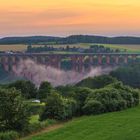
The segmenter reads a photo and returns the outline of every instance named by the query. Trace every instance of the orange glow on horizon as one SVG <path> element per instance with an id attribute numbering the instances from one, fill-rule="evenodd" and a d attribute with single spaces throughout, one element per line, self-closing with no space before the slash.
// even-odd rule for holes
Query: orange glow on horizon
<path id="1" fill-rule="evenodd" d="M 17 35 L 58 35 L 82 34 L 89 34 L 112 35 L 135 35 L 140 36 L 140 0 L 104 0 L 100 1 L 92 0 L 27 0 L 0 0 L 0 36 Z"/>

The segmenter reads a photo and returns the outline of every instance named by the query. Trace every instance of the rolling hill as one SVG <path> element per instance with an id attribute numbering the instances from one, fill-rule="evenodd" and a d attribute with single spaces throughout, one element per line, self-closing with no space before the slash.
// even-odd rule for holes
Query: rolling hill
<path id="1" fill-rule="evenodd" d="M 127 36 L 113 37 L 98 36 L 92 35 L 74 35 L 66 37 L 61 37 L 45 36 L 34 36 L 18 37 L 9 37 L 1 38 L 0 40 L 0 44 L 27 44 L 32 43 L 30 44 L 39 43 L 47 43 L 51 42 L 58 44 L 66 44 L 83 43 L 94 43 L 111 44 L 140 44 L 140 37 L 131 37 Z"/>
<path id="2" fill-rule="evenodd" d="M 119 112 L 109 113 L 101 115 L 87 117 L 87 116 L 75 119 L 65 124 L 64 127 L 58 129 L 47 133 L 39 134 L 41 135 L 29 137 L 23 140 L 57 140 L 140 140 L 140 106 L 138 106 L 138 107 Z"/>

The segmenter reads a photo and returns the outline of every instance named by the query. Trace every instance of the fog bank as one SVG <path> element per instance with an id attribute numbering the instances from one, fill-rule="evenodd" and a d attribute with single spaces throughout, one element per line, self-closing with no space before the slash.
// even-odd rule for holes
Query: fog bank
<path id="1" fill-rule="evenodd" d="M 24 77 L 36 84 L 36 86 L 39 86 L 41 82 L 46 81 L 50 82 L 53 86 L 57 86 L 64 85 L 73 84 L 77 83 L 82 80 L 88 77 L 100 76 L 99 75 L 110 73 L 109 72 L 115 68 L 109 67 L 105 68 L 99 67 L 92 67 L 90 71 L 86 72 L 81 72 L 81 73 L 73 71 L 67 71 L 61 70 L 48 66 L 47 68 L 46 65 L 38 64 L 35 62 L 29 59 L 27 60 L 23 60 L 19 62 L 17 69 L 15 69 L 14 73 L 18 76 Z"/>

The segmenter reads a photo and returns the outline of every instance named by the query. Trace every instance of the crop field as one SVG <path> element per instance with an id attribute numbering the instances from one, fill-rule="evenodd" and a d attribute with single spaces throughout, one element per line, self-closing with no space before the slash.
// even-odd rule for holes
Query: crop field
<path id="1" fill-rule="evenodd" d="M 0 45 L 0 51 L 12 51 L 10 50 L 15 51 L 24 51 L 27 47 L 27 45 L 21 44 L 15 44 L 11 45 Z"/>
<path id="2" fill-rule="evenodd" d="M 101 115 L 87 117 L 83 117 L 75 119 L 72 121 L 65 124 L 64 125 L 63 127 L 52 131 L 47 133 L 43 133 L 39 135 L 28 138 L 26 140 L 73 140 L 140 140 L 140 106 L 138 107 L 119 112 L 109 113 Z"/>
<path id="3" fill-rule="evenodd" d="M 124 51 L 126 48 L 127 52 L 131 52 L 140 53 L 140 45 L 121 45 L 107 44 L 102 44 L 106 47 L 108 47 L 114 49 L 121 49 L 119 50 Z"/>
<path id="4" fill-rule="evenodd" d="M 103 46 L 108 47 L 114 49 L 120 49 L 122 51 L 127 50 L 127 52 L 129 52 L 140 53 L 140 45 L 122 45 L 106 44 L 99 44 L 101 45 L 105 45 Z M 25 51 L 27 49 L 27 45 L 23 44 L 17 44 L 13 45 L 0 45 L 0 51 L 8 51 L 12 50 L 13 51 Z M 78 44 L 72 44 L 68 45 L 70 44 L 60 45 L 49 45 L 47 46 L 52 46 L 57 48 L 59 47 L 63 47 L 65 48 L 66 46 L 73 47 L 75 47 L 88 48 L 92 45 L 94 44 L 88 43 L 80 43 Z M 39 47 L 44 45 L 31 45 L 34 47 Z"/>

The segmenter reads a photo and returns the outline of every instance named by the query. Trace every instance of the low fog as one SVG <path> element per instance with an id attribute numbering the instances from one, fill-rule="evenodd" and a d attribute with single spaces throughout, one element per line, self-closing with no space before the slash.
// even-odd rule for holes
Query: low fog
<path id="1" fill-rule="evenodd" d="M 86 72 L 78 73 L 80 72 L 70 71 L 72 70 L 68 71 L 61 70 L 48 66 L 47 68 L 46 65 L 39 64 L 29 59 L 27 60 L 23 60 L 19 62 L 18 66 L 14 71 L 14 73 L 18 76 L 24 77 L 29 80 L 30 80 L 38 86 L 39 86 L 41 82 L 46 81 L 50 82 L 54 87 L 62 85 L 75 84 L 84 79 L 88 77 L 100 76 L 99 75 L 110 73 L 109 72 L 115 68 L 109 67 L 105 68 L 99 67 L 92 67 L 90 71 Z"/>

